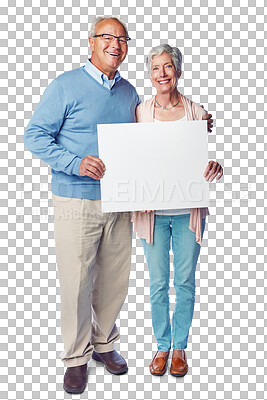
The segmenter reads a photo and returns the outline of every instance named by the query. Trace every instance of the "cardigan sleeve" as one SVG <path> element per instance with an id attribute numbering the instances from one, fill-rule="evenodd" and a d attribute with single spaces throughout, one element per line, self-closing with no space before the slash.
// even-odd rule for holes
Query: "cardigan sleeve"
<path id="1" fill-rule="evenodd" d="M 139 122 L 143 122 L 143 118 L 142 118 L 144 107 L 144 103 L 140 103 L 136 108 L 136 120 L 137 124 Z"/>
<path id="2" fill-rule="evenodd" d="M 201 107 L 194 102 L 192 102 L 192 107 L 193 119 L 197 120 L 201 120 L 205 114 L 206 115 L 208 113 L 205 109 Z"/>

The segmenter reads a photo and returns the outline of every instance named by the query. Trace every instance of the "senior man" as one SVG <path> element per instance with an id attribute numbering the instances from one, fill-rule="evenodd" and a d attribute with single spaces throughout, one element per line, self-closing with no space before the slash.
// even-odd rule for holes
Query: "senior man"
<path id="1" fill-rule="evenodd" d="M 64 390 L 70 393 L 82 393 L 86 387 L 87 373 L 87 362 L 92 358 L 103 363 L 109 372 L 115 374 L 125 373 L 128 369 L 126 361 L 114 350 L 114 342 L 120 337 L 115 322 L 127 294 L 130 267 L 131 247 L 131 226 L 129 213 L 115 213 L 105 214 L 101 213 L 100 194 L 100 180 L 105 172 L 104 163 L 98 157 L 97 124 L 124 123 L 135 123 L 135 110 L 140 100 L 135 88 L 119 75 L 118 68 L 127 55 L 129 37 L 126 26 L 118 19 L 97 17 L 92 24 L 89 41 L 92 54 L 85 66 L 63 74 L 58 77 L 48 86 L 27 127 L 24 137 L 25 147 L 52 167 L 52 189 L 55 214 L 55 237 L 58 273 L 61 290 L 61 328 L 64 345 L 64 350 L 60 356 L 67 368 L 64 378 Z"/>

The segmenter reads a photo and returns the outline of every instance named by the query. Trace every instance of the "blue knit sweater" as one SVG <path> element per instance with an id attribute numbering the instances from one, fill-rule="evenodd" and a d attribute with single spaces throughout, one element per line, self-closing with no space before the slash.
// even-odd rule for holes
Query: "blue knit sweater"
<path id="1" fill-rule="evenodd" d="M 31 152 L 51 166 L 52 178 L 52 192 L 57 195 L 65 197 L 92 199 L 100 199 L 100 182 L 86 176 L 79 176 L 79 169 L 82 159 L 88 155 L 98 156 L 97 124 L 128 123 L 135 122 L 135 108 L 141 102 L 134 87 L 126 80 L 122 78 L 110 90 L 104 87 L 88 74 L 83 66 L 72 71 L 64 73 L 55 79 L 46 89 L 26 129 L 24 137 L 24 144 Z"/>

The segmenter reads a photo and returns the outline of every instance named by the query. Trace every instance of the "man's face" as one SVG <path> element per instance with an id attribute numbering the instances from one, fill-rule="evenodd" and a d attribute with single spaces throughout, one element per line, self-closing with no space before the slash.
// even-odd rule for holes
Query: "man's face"
<path id="1" fill-rule="evenodd" d="M 95 38 L 89 37 L 89 41 L 90 47 L 92 52 L 91 61 L 98 69 L 107 75 L 109 79 L 113 79 L 116 71 L 120 65 L 124 60 L 127 54 L 128 47 L 127 44 L 119 43 L 120 42 L 116 39 L 110 42 L 106 42 L 104 38 L 100 37 Z M 105 20 L 100 22 L 96 25 L 96 35 L 103 34 L 110 34 L 116 36 L 127 36 L 123 27 L 118 21 L 110 19 Z"/>

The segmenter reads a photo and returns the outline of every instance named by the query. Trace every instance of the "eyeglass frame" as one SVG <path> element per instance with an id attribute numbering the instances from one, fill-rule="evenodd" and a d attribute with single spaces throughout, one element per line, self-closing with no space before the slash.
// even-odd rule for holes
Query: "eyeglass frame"
<path id="1" fill-rule="evenodd" d="M 121 38 L 125 38 L 126 41 L 125 44 L 129 44 L 127 43 L 130 39 L 131 41 L 131 38 L 127 36 L 117 36 L 110 34 L 100 34 L 92 36 L 95 38 L 100 37 L 104 38 L 102 37 L 106 36 L 104 35 L 113 37 L 113 40 L 111 41 L 114 41 L 114 39 L 118 39 L 119 43 L 121 43 L 119 39 Z M 123 44 L 125 43 L 123 42 L 122 42 Z"/>

